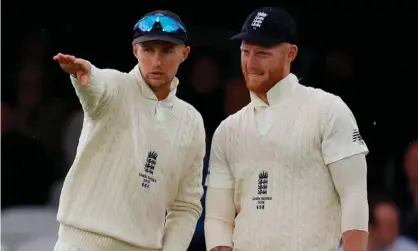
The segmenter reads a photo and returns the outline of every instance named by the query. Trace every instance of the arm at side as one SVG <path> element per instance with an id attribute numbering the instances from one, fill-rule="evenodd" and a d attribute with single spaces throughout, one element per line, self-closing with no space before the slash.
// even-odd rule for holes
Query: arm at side
<path id="1" fill-rule="evenodd" d="M 367 186 L 367 166 L 365 157 L 368 153 L 368 149 L 365 142 L 362 138 L 354 116 L 350 109 L 339 97 L 333 99 L 326 108 L 322 118 L 322 153 L 325 163 L 329 167 L 336 190 L 340 197 L 342 209 L 342 235 L 344 246 L 344 251 L 364 251 L 367 245 L 368 217 Z"/>
<path id="2" fill-rule="evenodd" d="M 123 73 L 115 70 L 109 69 L 100 69 L 91 64 L 91 69 L 87 86 L 83 87 L 78 79 L 72 75 L 70 75 L 71 82 L 74 87 L 81 104 L 84 112 L 89 116 L 94 117 L 104 110 L 113 98 L 117 95 L 118 91 L 117 87 L 119 82 L 123 81 Z"/>
<path id="3" fill-rule="evenodd" d="M 368 219 L 369 211 L 367 197 L 367 166 L 365 156 L 364 154 L 359 154 L 352 156 L 330 164 L 329 167 L 336 189 L 341 199 L 342 213 L 342 238 L 344 251 L 365 251 L 367 246 L 368 230 Z"/>
<path id="4" fill-rule="evenodd" d="M 212 250 L 216 247 L 233 247 L 232 240 L 234 225 L 235 212 L 235 208 L 233 200 L 234 196 L 234 190 L 230 189 L 216 188 L 208 187 L 206 197 L 206 204 L 205 227 L 206 242 L 207 250 Z"/>
<path id="5" fill-rule="evenodd" d="M 234 184 L 235 182 L 227 160 L 226 151 L 226 123 L 224 120 L 220 125 L 215 132 L 212 140 L 209 167 L 209 171 L 206 182 L 207 187 L 206 202 L 205 229 L 205 237 L 207 250 L 211 250 L 217 247 L 233 247 L 232 239 L 235 215 L 236 213 L 234 201 Z"/>
<path id="6" fill-rule="evenodd" d="M 203 166 L 203 160 L 204 158 L 206 145 L 205 140 L 205 131 L 203 123 L 203 120 L 199 114 L 197 129 L 194 130 L 193 142 L 190 146 L 189 151 L 191 153 L 189 158 L 190 160 L 183 169 L 182 176 L 183 177 L 180 182 L 176 198 L 172 205 L 168 208 L 166 222 L 165 231 L 163 241 L 163 251 L 168 251 L 187 250 L 193 237 L 197 222 L 202 213 L 201 198 L 203 194 L 202 180 Z"/>

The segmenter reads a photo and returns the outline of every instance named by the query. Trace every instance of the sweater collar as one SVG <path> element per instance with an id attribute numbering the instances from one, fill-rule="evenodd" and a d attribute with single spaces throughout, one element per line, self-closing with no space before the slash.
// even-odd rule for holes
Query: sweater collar
<path id="1" fill-rule="evenodd" d="M 274 85 L 267 93 L 267 98 L 271 106 L 282 102 L 290 96 L 293 92 L 298 84 L 298 80 L 296 76 L 291 73 Z M 256 107 L 267 107 L 269 106 L 254 93 L 250 92 L 251 103 Z"/>

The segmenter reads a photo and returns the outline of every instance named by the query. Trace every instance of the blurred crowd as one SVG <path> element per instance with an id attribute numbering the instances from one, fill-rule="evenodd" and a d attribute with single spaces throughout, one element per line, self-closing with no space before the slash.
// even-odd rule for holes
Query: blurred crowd
<path id="1" fill-rule="evenodd" d="M 9 77 L 2 80 L 1 128 L 2 139 L 1 146 L 2 196 L 1 201 L 2 217 L 12 212 L 15 208 L 29 207 L 47 207 L 51 209 L 57 208 L 62 182 L 72 163 L 77 149 L 78 139 L 83 123 L 83 113 L 68 78 L 52 61 L 50 34 L 43 31 L 29 34 L 22 42 L 20 48 L 21 54 L 15 67 L 11 67 Z M 385 167 L 369 172 L 379 176 L 379 182 L 369 182 L 370 220 L 370 251 L 393 250 L 418 250 L 418 181 L 418 141 L 412 141 L 400 159 L 387 157 Z M 179 74 L 180 83 L 177 95 L 194 106 L 203 115 L 207 136 L 208 151 L 213 132 L 222 120 L 234 113 L 250 102 L 249 95 L 238 66 L 227 52 L 214 48 L 200 47 L 192 47 L 191 57 L 181 67 Z M 341 96 L 348 103 L 355 113 L 356 103 L 352 101 L 357 97 L 350 83 L 354 80 L 353 63 L 348 53 L 341 50 L 333 50 L 326 54 L 320 67 L 314 63 L 309 53 L 302 53 L 295 65 L 296 76 L 303 76 L 300 83 L 324 89 Z M 196 233 L 189 250 L 204 250 L 203 216 L 199 221 Z M 207 171 L 208 153 L 205 159 L 204 175 Z M 2 241 L 7 245 L 7 236 L 3 235 Z M 2 226 L 3 232 L 8 230 Z"/>

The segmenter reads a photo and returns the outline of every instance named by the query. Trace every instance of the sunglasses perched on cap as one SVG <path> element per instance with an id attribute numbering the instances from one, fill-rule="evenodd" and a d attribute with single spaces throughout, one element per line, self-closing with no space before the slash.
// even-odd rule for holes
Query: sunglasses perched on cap
<path id="1" fill-rule="evenodd" d="M 173 33 L 182 32 L 186 33 L 186 30 L 182 24 L 173 18 L 169 16 L 160 14 L 153 14 L 155 15 L 151 15 L 147 16 L 140 20 L 138 22 L 134 27 L 134 31 L 148 32 L 152 31 L 157 28 L 164 32 Z"/>

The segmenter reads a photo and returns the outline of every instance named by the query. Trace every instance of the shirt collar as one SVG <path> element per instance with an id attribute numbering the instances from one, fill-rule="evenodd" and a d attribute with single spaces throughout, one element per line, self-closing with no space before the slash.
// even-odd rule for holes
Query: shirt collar
<path id="1" fill-rule="evenodd" d="M 145 81 L 139 69 L 139 65 L 137 65 L 130 71 L 132 72 L 128 73 L 134 75 L 137 81 L 139 87 L 144 97 L 147 99 L 158 101 L 158 99 L 152 90 Z M 166 99 L 160 101 L 163 102 L 168 103 L 172 103 L 172 102 L 175 97 L 177 89 L 178 84 L 179 86 L 179 81 L 177 77 L 174 77 L 171 83 L 170 90 L 170 92 Z"/>
<path id="2" fill-rule="evenodd" d="M 267 93 L 267 98 L 269 102 L 270 105 L 267 104 L 262 100 L 254 93 L 250 92 L 251 103 L 256 107 L 266 107 L 274 105 L 282 101 L 287 97 L 288 97 L 292 94 L 296 87 L 298 83 L 298 79 L 297 78 L 294 74 L 291 73 L 274 85 Z"/>

